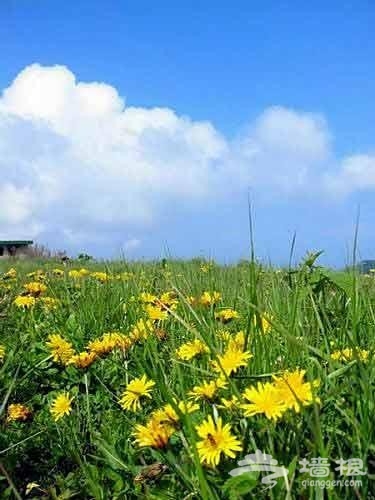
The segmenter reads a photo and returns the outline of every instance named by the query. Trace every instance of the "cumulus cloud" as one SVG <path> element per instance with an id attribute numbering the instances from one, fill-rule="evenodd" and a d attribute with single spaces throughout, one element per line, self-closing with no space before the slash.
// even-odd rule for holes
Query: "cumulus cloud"
<path id="1" fill-rule="evenodd" d="M 334 172 L 327 172 L 325 176 L 325 185 L 328 191 L 341 195 L 345 195 L 353 191 L 360 190 L 371 190 L 375 189 L 375 155 L 359 154 L 342 159 L 338 170 Z"/>
<path id="2" fill-rule="evenodd" d="M 322 189 L 342 193 L 375 185 L 375 159 L 364 154 L 336 161 L 331 144 L 331 135 L 323 116 L 279 107 L 268 108 L 235 140 L 229 141 L 209 122 L 195 121 L 168 108 L 143 108 L 128 106 L 114 87 L 100 82 L 85 83 L 77 81 L 74 74 L 64 66 L 44 67 L 34 63 L 21 71 L 0 98 L 0 198 L 2 207 L 0 213 L 0 237 L 33 237 L 62 239 L 73 247 L 83 247 L 88 241 L 104 245 L 113 234 L 137 234 L 137 229 L 152 225 L 161 216 L 179 207 L 184 209 L 216 203 L 246 191 L 248 187 L 288 194 Z M 140 244 L 135 236 L 126 241 L 127 250 L 133 250 Z"/>

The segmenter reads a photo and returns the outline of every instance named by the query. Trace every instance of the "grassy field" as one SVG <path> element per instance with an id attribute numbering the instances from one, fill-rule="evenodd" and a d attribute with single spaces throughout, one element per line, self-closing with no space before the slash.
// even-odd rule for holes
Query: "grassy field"
<path id="1" fill-rule="evenodd" d="M 65 267 L 53 261 L 1 262 L 0 274 L 0 498 L 103 499 L 179 499 L 304 498 L 357 499 L 375 498 L 375 364 L 373 356 L 375 344 L 375 278 L 357 276 L 355 272 L 337 273 L 320 268 L 311 256 L 294 269 L 276 270 L 248 262 L 226 267 L 205 261 L 137 263 L 89 263 L 71 262 Z M 239 476 L 229 474 L 245 456 L 258 450 L 271 456 L 284 468 L 280 477 L 270 484 L 263 480 L 270 473 L 251 470 Z M 321 485 L 310 485 L 310 480 L 331 481 L 331 488 Z M 334 484 L 339 480 L 357 480 L 356 484 Z"/>

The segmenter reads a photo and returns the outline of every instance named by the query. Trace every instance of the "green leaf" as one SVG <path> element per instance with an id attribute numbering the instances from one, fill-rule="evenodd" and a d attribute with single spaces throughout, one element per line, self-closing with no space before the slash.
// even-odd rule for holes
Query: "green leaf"
<path id="1" fill-rule="evenodd" d="M 238 476 L 232 477 L 225 482 L 223 486 L 223 491 L 227 496 L 229 500 L 239 500 L 245 495 L 251 492 L 256 486 L 258 484 L 259 472 L 247 472 Z"/>

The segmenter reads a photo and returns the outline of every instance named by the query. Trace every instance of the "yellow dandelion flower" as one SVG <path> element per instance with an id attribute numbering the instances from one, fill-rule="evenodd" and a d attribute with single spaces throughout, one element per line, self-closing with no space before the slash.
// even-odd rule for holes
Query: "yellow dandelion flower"
<path id="1" fill-rule="evenodd" d="M 221 301 L 221 297 L 222 297 L 220 293 L 215 291 L 213 292 L 204 291 L 199 300 L 200 304 L 207 307 L 214 305 Z"/>
<path id="2" fill-rule="evenodd" d="M 2 278 L 5 279 L 15 279 L 17 276 L 17 270 L 15 268 L 11 268 L 5 273 L 4 274 Z"/>
<path id="3" fill-rule="evenodd" d="M 54 268 L 52 271 L 52 274 L 57 277 L 60 277 L 64 276 L 64 270 L 58 268 Z"/>
<path id="4" fill-rule="evenodd" d="M 16 307 L 24 309 L 29 309 L 33 307 L 35 305 L 36 301 L 35 297 L 31 296 L 17 296 L 14 300 L 13 304 L 14 303 Z"/>
<path id="5" fill-rule="evenodd" d="M 152 412 L 152 418 L 156 421 L 162 424 L 167 424 L 176 427 L 180 419 L 179 415 L 171 404 L 167 404 L 163 406 L 163 407 Z M 178 405 L 176 400 L 175 403 L 182 414 L 186 415 L 194 412 L 200 409 L 196 403 L 180 401 Z"/>
<path id="6" fill-rule="evenodd" d="M 160 297 L 160 299 L 157 299 L 156 303 L 163 309 L 163 307 L 168 307 L 168 308 L 173 310 L 177 308 L 178 302 L 175 292 L 171 291 L 163 293 Z"/>
<path id="7" fill-rule="evenodd" d="M 189 305 L 194 306 L 198 304 L 199 300 L 199 299 L 193 296 L 188 296 L 186 299 L 188 304 L 191 304 Z"/>
<path id="8" fill-rule="evenodd" d="M 212 263 L 203 263 L 202 265 L 201 263 L 200 269 L 202 272 L 203 273 L 207 274 L 214 266 L 214 264 Z"/>
<path id="9" fill-rule="evenodd" d="M 2 361 L 4 359 L 5 355 L 5 348 L 1 343 L 0 346 L 0 361 Z"/>
<path id="10" fill-rule="evenodd" d="M 7 422 L 16 421 L 25 421 L 29 419 L 31 417 L 32 413 L 30 409 L 25 405 L 17 403 L 18 404 L 10 404 L 7 409 L 7 419 L 6 417 Z"/>
<path id="11" fill-rule="evenodd" d="M 24 284 L 24 287 L 28 294 L 34 297 L 38 297 L 47 290 L 47 286 L 42 283 L 38 282 L 32 282 Z"/>
<path id="12" fill-rule="evenodd" d="M 31 272 L 26 275 L 27 277 L 33 279 L 37 281 L 44 281 L 46 278 L 47 277 L 45 272 L 41 269 L 38 269 L 37 271 Z"/>
<path id="13" fill-rule="evenodd" d="M 238 409 L 240 405 L 240 401 L 238 397 L 234 395 L 233 395 L 231 399 L 227 399 L 223 398 L 220 399 L 221 404 L 217 406 L 220 408 L 231 411 Z"/>
<path id="14" fill-rule="evenodd" d="M 73 269 L 68 272 L 68 276 L 71 278 L 75 279 L 79 279 L 89 275 L 90 273 L 90 271 L 84 268 L 79 269 L 81 270 Z"/>
<path id="15" fill-rule="evenodd" d="M 219 328 L 217 333 L 218 337 L 223 340 L 224 343 L 228 343 L 232 337 L 232 333 L 228 330 L 223 328 Z"/>
<path id="16" fill-rule="evenodd" d="M 269 419 L 277 420 L 286 411 L 287 407 L 285 403 L 281 398 L 279 392 L 274 385 L 268 382 L 263 384 L 259 382 L 256 387 L 250 387 L 245 390 L 243 394 L 244 399 L 245 399 L 251 403 L 243 404 L 240 407 L 245 410 L 245 416 L 252 416 L 258 414 L 264 414 Z"/>
<path id="17" fill-rule="evenodd" d="M 126 410 L 130 410 L 134 412 L 140 409 L 141 405 L 140 401 L 142 397 L 146 397 L 151 399 L 151 394 L 152 389 L 155 385 L 155 382 L 147 379 L 146 375 L 144 375 L 140 378 L 137 378 L 133 380 L 128 384 L 119 401 L 122 408 Z"/>
<path id="18" fill-rule="evenodd" d="M 241 367 L 247 366 L 248 362 L 253 356 L 250 352 L 246 351 L 244 352 L 237 350 L 233 350 L 229 349 L 222 355 L 218 355 L 218 360 L 213 361 L 213 367 L 214 371 L 221 373 L 227 376 L 229 376 L 237 371 Z"/>
<path id="19" fill-rule="evenodd" d="M 174 432 L 174 428 L 168 425 L 164 425 L 152 418 L 144 425 L 137 424 L 135 427 L 135 432 L 132 434 L 136 437 L 135 442 L 139 447 L 150 447 L 158 449 L 166 448 L 170 438 Z"/>
<path id="20" fill-rule="evenodd" d="M 130 333 L 130 338 L 135 342 L 141 341 L 147 338 L 154 330 L 154 326 L 151 320 L 146 320 L 140 319 L 133 327 Z"/>
<path id="21" fill-rule="evenodd" d="M 58 334 L 53 334 L 48 336 L 48 341 L 46 344 L 50 351 L 53 357 L 53 361 L 65 364 L 71 359 L 75 352 L 71 343 Z"/>
<path id="22" fill-rule="evenodd" d="M 58 421 L 60 419 L 64 416 L 70 414 L 72 410 L 71 404 L 73 399 L 69 397 L 69 393 L 62 393 L 58 395 L 52 402 L 50 409 L 50 413 L 53 415 L 54 421 Z"/>
<path id="23" fill-rule="evenodd" d="M 79 271 L 73 269 L 68 272 L 68 275 L 70 278 L 77 279 L 82 277 Z"/>
<path id="24" fill-rule="evenodd" d="M 157 296 L 147 292 L 142 292 L 139 297 L 140 301 L 144 303 L 145 304 L 153 304 L 156 302 L 157 298 Z"/>
<path id="25" fill-rule="evenodd" d="M 116 338 L 116 347 L 124 352 L 130 349 L 130 348 L 133 344 L 134 341 L 130 336 L 122 334 L 119 334 Z"/>
<path id="26" fill-rule="evenodd" d="M 260 329 L 262 333 L 266 334 L 270 332 L 272 328 L 271 322 L 272 318 L 271 316 L 260 315 Z M 257 316 L 254 316 L 254 325 L 257 329 L 259 326 Z"/>
<path id="27" fill-rule="evenodd" d="M 201 463 L 214 467 L 219 464 L 222 454 L 230 458 L 235 458 L 236 452 L 242 451 L 242 446 L 240 440 L 233 435 L 229 424 L 223 424 L 221 417 L 218 418 L 216 422 L 214 422 L 212 416 L 208 416 L 201 424 L 196 427 L 197 432 L 201 440 L 197 442 L 197 448 Z"/>
<path id="28" fill-rule="evenodd" d="M 96 353 L 99 357 L 107 354 L 117 347 L 122 340 L 123 335 L 119 332 L 107 332 L 100 338 L 90 341 L 87 347 L 88 351 Z"/>
<path id="29" fill-rule="evenodd" d="M 109 275 L 105 272 L 92 272 L 91 275 L 91 277 L 97 280 L 102 283 L 103 283 L 109 280 L 110 279 Z"/>
<path id="30" fill-rule="evenodd" d="M 74 365 L 76 368 L 83 369 L 87 368 L 92 365 L 95 360 L 97 359 L 97 354 L 94 352 L 90 352 L 84 351 L 74 355 L 68 360 L 67 364 L 72 365 Z"/>
<path id="31" fill-rule="evenodd" d="M 229 338 L 227 346 L 228 350 L 234 350 L 243 351 L 245 347 L 245 335 L 243 331 L 239 331 L 233 336 Z"/>
<path id="32" fill-rule="evenodd" d="M 283 401 L 287 408 L 293 409 L 297 412 L 300 412 L 301 406 L 306 406 L 311 404 L 314 402 L 319 402 L 319 398 L 314 397 L 314 387 L 318 387 L 319 383 L 318 379 L 312 382 L 305 382 L 304 378 L 306 371 L 298 369 L 292 372 L 288 371 L 281 376 L 273 376 L 274 381 L 274 385 L 279 394 L 279 398 Z"/>
<path id="33" fill-rule="evenodd" d="M 60 302 L 58 299 L 51 297 L 45 296 L 47 297 L 42 297 L 39 299 L 42 305 L 48 310 L 53 310 L 57 309 L 60 304 Z"/>
<path id="34" fill-rule="evenodd" d="M 223 379 L 219 378 L 219 379 L 208 382 L 204 382 L 200 385 L 196 386 L 188 393 L 190 398 L 197 400 L 203 399 L 204 400 L 212 401 L 215 397 L 219 389 L 226 387 L 226 383 Z"/>
<path id="35" fill-rule="evenodd" d="M 199 339 L 194 340 L 183 344 L 176 350 L 176 354 L 179 359 L 188 361 L 201 354 L 209 352 L 209 348 Z"/>
<path id="36" fill-rule="evenodd" d="M 235 319 L 239 318 L 239 313 L 233 309 L 231 308 L 227 308 L 215 313 L 215 318 L 225 324 Z"/>
<path id="37" fill-rule="evenodd" d="M 148 318 L 152 321 L 160 321 L 164 320 L 168 318 L 168 312 L 163 310 L 159 307 L 151 305 L 147 305 L 146 308 L 146 312 L 148 316 Z"/>
<path id="38" fill-rule="evenodd" d="M 331 353 L 331 359 L 339 361 L 350 361 L 356 359 L 360 360 L 361 361 L 367 361 L 369 356 L 369 351 L 361 349 L 356 349 L 346 348 L 341 350 L 337 350 Z"/>

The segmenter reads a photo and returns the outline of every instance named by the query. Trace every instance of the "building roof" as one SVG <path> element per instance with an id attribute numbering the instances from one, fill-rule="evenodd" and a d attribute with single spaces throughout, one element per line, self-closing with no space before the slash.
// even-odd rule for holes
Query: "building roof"
<path id="1" fill-rule="evenodd" d="M 0 245 L 29 245 L 33 244 L 33 241 L 31 240 L 0 240 Z"/>

